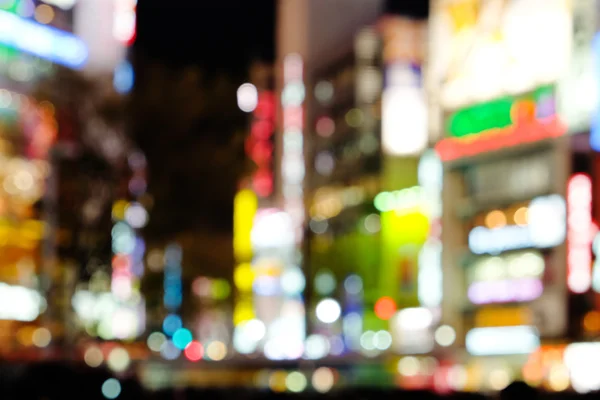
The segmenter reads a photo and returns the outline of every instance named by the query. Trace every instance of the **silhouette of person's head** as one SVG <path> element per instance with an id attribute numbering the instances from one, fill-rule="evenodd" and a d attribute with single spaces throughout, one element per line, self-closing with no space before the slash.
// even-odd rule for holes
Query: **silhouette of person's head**
<path id="1" fill-rule="evenodd" d="M 526 383 L 521 381 L 515 381 L 510 384 L 499 393 L 500 400 L 524 399 L 531 400 L 537 399 L 538 393 L 536 389 L 530 386 Z"/>

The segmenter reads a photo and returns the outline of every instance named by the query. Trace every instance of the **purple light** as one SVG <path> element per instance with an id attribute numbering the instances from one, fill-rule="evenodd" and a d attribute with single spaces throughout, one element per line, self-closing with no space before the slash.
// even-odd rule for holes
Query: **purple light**
<path id="1" fill-rule="evenodd" d="M 509 280 L 485 282 L 477 282 L 471 285 L 468 290 L 468 297 L 473 304 L 507 303 L 512 302 L 520 302 L 531 301 L 541 296 L 543 289 L 543 283 L 538 279 L 521 279 L 517 280 Z"/>

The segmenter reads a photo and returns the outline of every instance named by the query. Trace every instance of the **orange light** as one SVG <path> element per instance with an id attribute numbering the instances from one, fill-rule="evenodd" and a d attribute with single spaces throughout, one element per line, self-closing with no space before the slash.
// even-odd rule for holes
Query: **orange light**
<path id="1" fill-rule="evenodd" d="M 504 213 L 502 211 L 498 210 L 494 210 L 487 214 L 485 218 L 485 223 L 487 227 L 491 229 L 493 228 L 497 228 L 502 227 L 506 225 L 506 217 Z"/>
<path id="2" fill-rule="evenodd" d="M 600 332 L 600 312 L 596 311 L 590 311 L 584 316 L 583 323 L 584 330 L 591 333 L 595 333 Z"/>
<path id="3" fill-rule="evenodd" d="M 120 254 L 114 256 L 112 262 L 112 266 L 114 270 L 129 270 L 131 266 L 130 256 L 126 255 L 120 255 Z"/>
<path id="4" fill-rule="evenodd" d="M 393 317 L 396 311 L 396 303 L 392 298 L 388 297 L 382 297 L 375 303 L 374 311 L 377 317 L 383 320 L 388 320 Z"/>

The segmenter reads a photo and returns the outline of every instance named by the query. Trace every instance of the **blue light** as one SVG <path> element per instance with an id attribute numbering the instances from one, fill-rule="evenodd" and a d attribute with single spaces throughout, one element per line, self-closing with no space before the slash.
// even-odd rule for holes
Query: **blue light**
<path id="1" fill-rule="evenodd" d="M 171 314 L 166 317 L 165 318 L 163 322 L 163 330 L 166 335 L 171 336 L 179 329 L 181 328 L 183 324 L 180 316 L 173 314 Z"/>
<path id="2" fill-rule="evenodd" d="M 192 342 L 193 338 L 192 334 L 189 330 L 184 328 L 179 328 L 173 335 L 173 343 L 178 349 L 183 350 L 188 346 L 190 342 Z"/>
<path id="3" fill-rule="evenodd" d="M 164 294 L 163 299 L 164 305 L 169 309 L 174 310 L 181 306 L 182 300 L 182 298 L 181 293 L 175 292 L 169 292 Z"/>
<path id="4" fill-rule="evenodd" d="M 133 87 L 134 83 L 135 77 L 134 71 L 132 65 L 127 61 L 122 62 L 124 63 L 119 64 L 116 68 L 114 72 L 113 84 L 115 89 L 118 93 L 125 94 L 130 92 Z"/>
<path id="5" fill-rule="evenodd" d="M 169 340 L 164 343 L 161 347 L 160 352 L 163 358 L 167 360 L 173 360 L 177 359 L 180 355 L 181 354 L 181 350 L 176 347 L 173 343 L 173 342 Z"/>
<path id="6" fill-rule="evenodd" d="M 75 35 L 53 28 L 41 25 L 5 11 L 0 11 L 0 43 L 67 67 L 78 69 L 84 66 L 87 60 L 88 54 L 87 48 L 83 41 Z"/>
<path id="7" fill-rule="evenodd" d="M 590 135 L 590 146 L 595 152 L 600 152 L 600 109 L 597 109 L 595 113 L 592 118 L 591 124 Z M 594 38 L 592 44 L 594 60 L 596 65 L 600 65 L 600 33 L 597 33 Z M 600 73 L 597 68 L 597 74 L 596 78 L 598 86 L 600 86 Z"/>

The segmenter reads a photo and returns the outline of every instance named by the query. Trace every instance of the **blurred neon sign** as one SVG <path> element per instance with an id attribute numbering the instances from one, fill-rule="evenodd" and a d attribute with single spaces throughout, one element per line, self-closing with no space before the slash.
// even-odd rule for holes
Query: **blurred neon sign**
<path id="1" fill-rule="evenodd" d="M 591 266 L 592 264 L 592 241 L 597 229 L 592 220 L 592 182 L 590 176 L 586 174 L 579 173 L 572 176 L 568 182 L 567 193 L 567 205 L 568 209 L 567 230 L 567 283 L 570 290 L 575 293 L 582 293 L 586 292 L 590 289 L 592 282 Z"/>
<path id="2" fill-rule="evenodd" d="M 532 326 L 514 326 L 512 327 L 496 327 L 476 328 L 469 331 L 466 336 L 466 346 L 467 350 L 470 354 L 475 356 L 498 355 L 521 354 L 528 354 L 536 350 L 540 345 L 539 334 L 536 328 Z"/>
<path id="3" fill-rule="evenodd" d="M 281 100 L 283 108 L 283 150 L 281 167 L 284 204 L 284 210 L 292 217 L 297 243 L 302 242 L 305 215 L 303 191 L 303 183 L 305 174 L 303 132 L 304 124 L 304 112 L 303 105 L 305 97 L 305 88 L 303 80 L 303 73 L 304 65 L 301 56 L 297 54 L 288 54 L 284 60 L 284 86 L 281 96 Z"/>
<path id="4" fill-rule="evenodd" d="M 254 112 L 254 118 L 251 127 L 251 134 L 246 143 L 247 152 L 258 168 L 252 178 L 252 187 L 259 197 L 264 198 L 270 196 L 273 191 L 273 177 L 272 164 L 274 148 L 274 144 L 272 139 L 275 127 L 275 97 L 273 93 L 269 91 L 259 93 L 258 102 Z"/>
<path id="5" fill-rule="evenodd" d="M 497 257 L 483 257 L 475 262 L 471 268 L 469 280 L 473 282 L 484 282 L 497 281 L 507 279 L 541 278 L 545 269 L 545 260 L 539 252 L 525 251 L 526 252 L 511 253 L 505 256 Z"/>
<path id="6" fill-rule="evenodd" d="M 527 307 L 489 307 L 477 311 L 475 315 L 475 327 L 494 327 L 509 326 L 530 325 L 533 321 L 533 312 Z"/>
<path id="7" fill-rule="evenodd" d="M 517 99 L 507 97 L 492 102 L 480 104 L 454 113 L 450 118 L 447 125 L 447 130 L 450 137 L 441 140 L 436 146 L 436 150 L 443 161 L 450 161 L 483 153 L 534 142 L 563 135 L 567 130 L 557 117 L 554 107 L 554 98 L 551 87 L 545 87 L 538 90 L 530 96 Z"/>
<path id="8" fill-rule="evenodd" d="M 87 48 L 83 41 L 75 35 L 30 21 L 5 11 L 0 11 L 0 44 L 6 45 L 58 64 L 68 67 L 78 69 L 84 66 L 87 60 L 88 54 Z"/>
<path id="9" fill-rule="evenodd" d="M 526 278 L 522 279 L 495 281 L 487 281 L 473 283 L 468 289 L 468 298 L 474 304 L 483 304 L 504 303 L 532 301 L 541 296 L 543 292 L 543 285 L 540 279 Z"/>
<path id="10" fill-rule="evenodd" d="M 450 136 L 459 138 L 471 135 L 483 134 L 493 129 L 502 129 L 520 122 L 524 119 L 531 120 L 531 116 L 535 119 L 542 119 L 555 115 L 553 90 L 551 86 L 547 86 L 538 89 L 528 96 L 516 98 L 512 96 L 507 96 L 491 101 L 467 107 L 452 114 L 448 120 L 446 129 Z"/>

